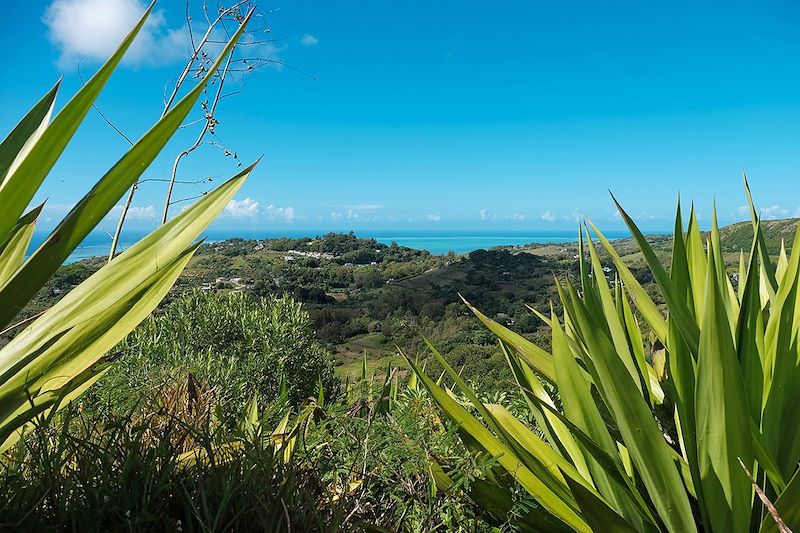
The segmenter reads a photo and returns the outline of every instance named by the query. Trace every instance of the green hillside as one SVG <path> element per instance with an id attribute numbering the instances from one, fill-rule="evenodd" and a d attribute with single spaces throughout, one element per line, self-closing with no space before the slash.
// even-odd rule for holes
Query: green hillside
<path id="1" fill-rule="evenodd" d="M 789 219 L 767 220 L 761 222 L 764 237 L 767 247 L 771 254 L 779 253 L 781 242 L 785 243 L 786 248 L 789 252 L 800 220 L 796 218 Z M 721 228 L 720 235 L 722 244 L 726 252 L 736 252 L 740 250 L 749 251 L 753 236 L 752 224 L 748 221 L 734 224 Z"/>

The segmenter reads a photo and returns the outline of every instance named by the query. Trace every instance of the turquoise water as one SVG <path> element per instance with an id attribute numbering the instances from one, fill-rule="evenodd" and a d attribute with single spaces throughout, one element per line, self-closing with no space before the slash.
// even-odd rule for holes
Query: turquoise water
<path id="1" fill-rule="evenodd" d="M 517 246 L 532 243 L 555 243 L 576 242 L 575 231 L 494 231 L 490 232 L 446 231 L 439 232 L 421 231 L 394 232 L 390 231 L 364 231 L 357 234 L 361 237 L 373 238 L 380 242 L 388 245 L 392 242 L 412 248 L 426 250 L 435 255 L 442 255 L 452 251 L 458 254 L 467 253 L 479 249 L 486 249 L 497 246 Z M 328 231 L 312 230 L 298 230 L 278 232 L 272 231 L 234 231 L 212 230 L 204 234 L 209 241 L 219 241 L 236 237 L 247 239 L 262 239 L 280 237 L 289 237 L 294 238 L 324 234 Z M 110 249 L 111 238 L 103 232 L 89 235 L 66 261 L 70 263 L 97 256 L 106 256 Z M 125 249 L 144 236 L 145 232 L 131 232 L 123 235 L 120 248 Z M 618 231 L 610 231 L 605 234 L 610 238 L 621 238 L 629 236 L 628 232 Z M 34 237 L 34 246 L 38 246 L 46 237 L 46 233 L 36 233 Z"/>
<path id="2" fill-rule="evenodd" d="M 380 242 L 388 244 L 394 241 L 399 245 L 417 249 L 426 250 L 435 255 L 442 255 L 452 251 L 458 254 L 471 252 L 478 249 L 486 249 L 498 246 L 519 246 L 534 243 L 558 243 L 573 242 L 577 240 L 576 236 L 564 233 L 555 235 L 529 233 L 522 235 L 509 235 L 502 233 L 483 235 L 427 235 L 407 236 L 401 235 L 392 237 L 378 236 L 373 237 Z"/>

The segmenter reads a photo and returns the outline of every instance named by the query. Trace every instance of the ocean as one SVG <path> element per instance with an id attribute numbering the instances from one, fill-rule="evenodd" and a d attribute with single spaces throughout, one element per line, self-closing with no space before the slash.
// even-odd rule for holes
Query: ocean
<path id="1" fill-rule="evenodd" d="M 365 230 L 357 233 L 358 237 L 371 238 L 388 245 L 392 242 L 412 248 L 426 250 L 435 255 L 444 255 L 451 251 L 458 254 L 468 253 L 478 249 L 486 249 L 496 246 L 517 246 L 532 243 L 552 243 L 573 242 L 577 241 L 576 231 L 461 231 L 405 231 Z M 203 234 L 211 242 L 237 237 L 247 239 L 261 239 L 281 237 L 312 237 L 328 233 L 328 230 L 312 230 L 272 231 L 210 230 Z M 110 249 L 111 237 L 105 233 L 96 232 L 89 235 L 84 241 L 70 256 L 66 262 L 70 263 L 97 256 L 106 256 Z M 125 249 L 143 237 L 147 232 L 132 232 L 123 233 L 120 248 Z M 606 236 L 613 239 L 628 237 L 630 233 L 623 231 L 607 231 Z M 37 247 L 48 235 L 43 232 L 35 232 L 32 246 Z"/>

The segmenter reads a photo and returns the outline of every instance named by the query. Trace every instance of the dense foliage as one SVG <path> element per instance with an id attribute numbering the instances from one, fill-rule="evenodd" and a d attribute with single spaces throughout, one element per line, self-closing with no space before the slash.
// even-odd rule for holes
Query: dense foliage
<path id="1" fill-rule="evenodd" d="M 318 396 L 320 385 L 326 398 L 335 399 L 339 393 L 339 380 L 335 375 L 331 354 L 316 340 L 307 314 L 301 304 L 289 297 L 256 298 L 245 294 L 216 294 L 209 292 L 193 291 L 182 296 L 148 319 L 117 347 L 117 361 L 104 380 L 92 392 L 100 404 L 129 406 L 137 402 L 142 394 L 147 394 L 175 377 L 193 375 L 195 380 L 216 391 L 216 400 L 230 410 L 240 409 L 253 397 L 262 405 L 274 401 L 278 396 L 281 382 L 285 383 L 290 403 L 298 406 L 304 399 Z"/>
<path id="2" fill-rule="evenodd" d="M 800 386 L 798 322 L 800 271 L 800 231 L 796 232 L 792 256 L 781 253 L 776 268 L 772 265 L 753 204 L 753 237 L 749 258 L 741 257 L 736 288 L 727 272 L 716 217 L 705 247 L 693 211 L 686 230 L 678 207 L 669 273 L 626 212 L 618 207 L 650 267 L 667 307 L 666 318 L 597 227 L 591 227 L 616 265 L 618 277 L 608 280 L 587 228 L 588 263 L 580 253 L 580 285 L 557 283 L 564 316 L 551 312 L 552 350 L 548 352 L 475 310 L 478 317 L 498 336 L 536 424 L 536 431 L 501 405 L 482 400 L 434 348 L 434 355 L 473 406 L 469 411 L 411 360 L 407 360 L 447 417 L 462 428 L 466 445 L 474 452 L 497 460 L 500 473 L 484 480 L 490 489 L 470 495 L 489 513 L 507 517 L 513 493 L 522 487 L 537 503 L 514 520 L 519 527 L 534 531 L 741 531 L 787 531 L 800 527 L 800 425 L 794 411 Z M 634 302 L 639 318 L 631 310 Z"/>
<path id="3" fill-rule="evenodd" d="M 212 389 L 198 378 L 168 377 L 127 409 L 118 402 L 112 410 L 97 409 L 97 395 L 91 391 L 63 413 L 37 429 L 0 462 L 0 523 L 14 530 L 45 529 L 91 531 L 127 529 L 141 531 L 359 531 L 365 523 L 394 531 L 423 532 L 436 530 L 490 532 L 495 519 L 485 522 L 483 512 L 463 496 L 490 466 L 466 456 L 453 425 L 442 421 L 427 396 L 417 386 L 406 386 L 394 369 L 388 377 L 366 375 L 333 404 L 322 396 L 292 408 L 284 390 L 262 410 L 258 401 L 235 407 L 231 400 L 233 383 L 224 381 Z M 439 457 L 458 465 L 463 473 L 447 490 L 439 488 L 430 467 L 430 459 Z M 113 375 L 104 388 L 116 384 Z"/>
<path id="4" fill-rule="evenodd" d="M 236 424 L 225 424 L 218 416 L 213 394 L 199 394 L 174 380 L 129 412 L 100 415 L 87 408 L 90 400 L 71 406 L 63 415 L 36 430 L 0 463 L 0 522 L 4 531 L 295 531 L 326 532 L 339 530 L 350 504 L 348 496 L 337 499 L 318 473 L 326 466 L 313 463 L 314 457 L 288 456 L 283 432 L 291 432 L 291 426 L 279 422 L 285 414 L 279 401 L 266 412 L 245 412 Z M 266 428 L 277 425 L 278 438 Z M 304 412 L 313 414 L 315 406 Z"/>

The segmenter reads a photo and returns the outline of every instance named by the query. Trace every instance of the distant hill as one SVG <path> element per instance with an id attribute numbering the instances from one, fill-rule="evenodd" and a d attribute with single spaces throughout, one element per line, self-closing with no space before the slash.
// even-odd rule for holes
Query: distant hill
<path id="1" fill-rule="evenodd" d="M 739 251 L 742 250 L 748 253 L 751 247 L 753 237 L 752 224 L 749 220 L 720 228 L 720 238 L 726 261 L 731 265 L 738 265 Z M 786 250 L 790 253 L 796 230 L 800 224 L 800 218 L 762 220 L 761 227 L 769 253 L 774 257 L 778 255 L 782 240 L 785 244 Z M 574 243 L 546 244 L 533 243 L 519 247 L 504 247 L 511 252 L 520 251 L 550 258 L 564 260 L 575 256 L 578 244 Z M 646 263 L 635 240 L 630 237 L 613 240 L 614 247 L 629 265 L 645 267 Z M 672 247 L 672 235 L 660 234 L 646 236 L 657 256 L 667 266 L 670 262 Z M 605 261 L 606 257 L 601 246 L 597 246 L 601 256 Z M 708 239 L 709 232 L 703 232 L 703 240 Z"/>
<path id="2" fill-rule="evenodd" d="M 767 220 L 761 222 L 762 231 L 770 254 L 779 254 L 782 239 L 790 252 L 796 229 L 800 223 L 799 217 L 789 219 Z M 720 228 L 720 239 L 725 252 L 749 251 L 753 237 L 752 225 L 750 221 L 745 221 Z"/>

